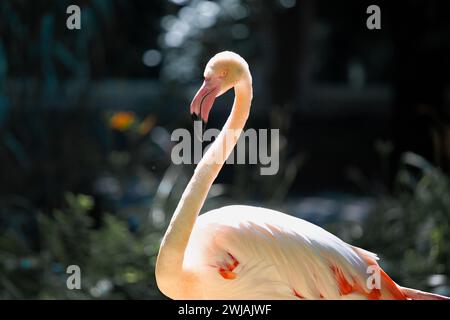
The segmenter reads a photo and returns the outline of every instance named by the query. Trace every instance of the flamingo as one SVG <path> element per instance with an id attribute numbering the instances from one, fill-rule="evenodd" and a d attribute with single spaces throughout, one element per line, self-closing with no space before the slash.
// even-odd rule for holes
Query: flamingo
<path id="1" fill-rule="evenodd" d="M 227 206 L 199 215 L 210 188 L 235 145 L 249 115 L 252 97 L 252 79 L 247 62 L 236 53 L 226 51 L 217 54 L 207 63 L 204 73 L 204 82 L 191 103 L 190 110 L 192 115 L 206 123 L 216 97 L 234 87 L 235 97 L 231 113 L 219 135 L 200 161 L 180 200 L 161 243 L 155 270 L 156 281 L 161 292 L 171 299 L 299 299 L 447 299 L 445 297 L 399 286 L 379 267 L 376 254 L 348 244 L 320 227 L 301 219 L 276 211 L 259 207 L 239 205 Z M 378 273 L 379 286 L 368 285 L 368 278 Z M 368 268 L 375 270 L 374 274 L 368 273 Z M 231 135 L 226 132 L 238 132 Z"/>

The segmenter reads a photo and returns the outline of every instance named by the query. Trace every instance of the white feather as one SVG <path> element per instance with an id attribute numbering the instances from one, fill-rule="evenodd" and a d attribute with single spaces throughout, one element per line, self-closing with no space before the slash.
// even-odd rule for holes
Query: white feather
<path id="1" fill-rule="evenodd" d="M 294 290 L 306 299 L 342 299 L 331 265 L 340 269 L 348 282 L 352 285 L 356 280 L 364 288 L 367 276 L 367 263 L 352 247 L 335 236 L 321 228 L 304 220 L 269 209 L 247 206 L 228 206 L 202 214 L 197 220 L 185 253 L 184 268 L 198 275 L 201 283 L 202 298 L 209 299 L 299 299 L 294 295 Z M 218 271 L 218 267 L 226 262 L 232 262 L 230 254 L 240 263 L 233 272 L 237 275 L 235 279 L 224 279 Z M 351 294 L 344 298 L 365 298 L 359 294 Z M 376 259 L 375 254 L 366 251 L 366 254 Z"/>

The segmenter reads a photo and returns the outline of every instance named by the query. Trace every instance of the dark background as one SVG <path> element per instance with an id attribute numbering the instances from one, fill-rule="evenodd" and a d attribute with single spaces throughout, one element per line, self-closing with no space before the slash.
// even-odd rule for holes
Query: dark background
<path id="1" fill-rule="evenodd" d="M 401 284 L 450 295 L 450 188 L 448 179 L 450 147 L 449 113 L 450 95 L 450 6 L 448 1 L 396 1 L 230 0 L 212 1 L 196 0 L 146 1 L 142 0 L 48 1 L 2 0 L 0 7 L 0 298 L 160 298 L 154 282 L 154 262 L 165 227 L 194 167 L 174 165 L 170 159 L 172 131 L 180 127 L 192 130 L 188 105 L 200 83 L 204 65 L 212 55 L 223 50 L 233 50 L 246 58 L 252 71 L 255 95 L 247 128 L 279 128 L 281 133 L 280 172 L 274 176 L 260 176 L 258 165 L 225 166 L 210 194 L 205 210 L 231 203 L 248 203 L 274 208 L 316 222 L 347 241 L 378 253 L 383 267 Z M 216 102 L 208 126 L 220 128 L 228 115 L 232 101 L 231 92 Z M 67 290 L 65 269 L 74 263 L 82 268 L 82 290 Z M 81 6 L 81 30 L 66 29 L 66 9 L 71 3 Z M 366 29 L 367 7 L 373 3 L 381 7 L 381 30 Z"/>

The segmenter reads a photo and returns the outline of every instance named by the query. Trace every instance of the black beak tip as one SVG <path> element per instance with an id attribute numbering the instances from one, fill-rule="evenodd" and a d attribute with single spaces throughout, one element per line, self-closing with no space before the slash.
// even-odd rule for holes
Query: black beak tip
<path id="1" fill-rule="evenodd" d="M 194 121 L 198 121 L 200 118 L 195 112 L 191 114 L 192 120 Z"/>
<path id="2" fill-rule="evenodd" d="M 191 115 L 192 121 L 200 121 L 202 122 L 202 126 L 205 127 L 206 127 L 207 123 L 208 122 L 202 119 L 201 118 L 200 116 L 195 113 L 192 113 Z"/>

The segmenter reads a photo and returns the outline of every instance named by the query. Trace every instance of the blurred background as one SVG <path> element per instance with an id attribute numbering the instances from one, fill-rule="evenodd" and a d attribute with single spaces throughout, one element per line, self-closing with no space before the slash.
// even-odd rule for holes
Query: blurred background
<path id="1" fill-rule="evenodd" d="M 346 241 L 379 254 L 382 267 L 401 285 L 450 295 L 450 57 L 450 5 L 448 1 L 401 1 L 258 0 L 122 0 L 50 1 L 1 0 L 0 5 L 0 299 L 145 299 L 164 298 L 155 286 L 154 267 L 160 239 L 195 166 L 171 164 L 171 132 L 179 127 L 193 131 L 188 105 L 202 81 L 203 66 L 213 54 L 223 50 L 236 51 L 248 60 L 253 76 L 255 95 L 247 128 L 280 128 L 280 171 L 274 176 L 260 176 L 258 165 L 226 165 L 212 189 L 203 211 L 234 203 L 257 205 L 280 210 L 321 225 Z M 231 92 L 217 100 L 208 127 L 221 128 L 229 112 L 233 96 Z M 66 8 L 73 3 L 81 7 L 81 30 L 66 29 Z M 381 6 L 381 30 L 366 29 L 367 9 L 372 3 Z M 74 264 L 81 267 L 82 290 L 68 290 L 66 268 Z"/>

